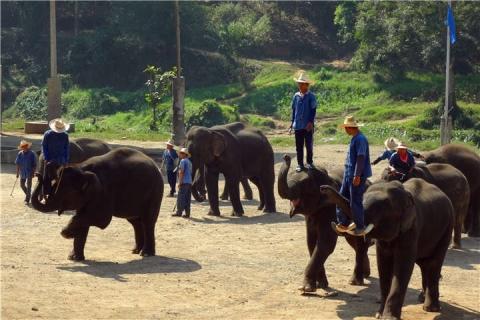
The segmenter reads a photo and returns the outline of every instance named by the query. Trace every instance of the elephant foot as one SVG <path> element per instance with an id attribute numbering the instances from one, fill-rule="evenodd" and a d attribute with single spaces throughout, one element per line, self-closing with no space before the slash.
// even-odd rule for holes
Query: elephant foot
<path id="1" fill-rule="evenodd" d="M 476 230 L 474 231 L 469 231 L 468 234 L 469 237 L 480 237 L 480 231 Z"/>
<path id="2" fill-rule="evenodd" d="M 349 283 L 351 285 L 355 285 L 360 286 L 364 285 L 364 282 L 363 277 L 357 277 L 354 275 L 353 275 L 350 280 Z"/>
<path id="3" fill-rule="evenodd" d="M 63 229 L 62 229 L 61 233 L 62 237 L 67 238 L 65 239 L 70 239 L 74 238 L 75 235 L 74 234 L 70 229 L 65 228 Z"/>
<path id="4" fill-rule="evenodd" d="M 297 289 L 303 294 L 306 293 L 311 293 L 316 292 L 316 287 L 314 285 L 310 284 L 305 284 L 301 286 Z"/>
<path id="5" fill-rule="evenodd" d="M 139 254 L 141 251 L 141 249 L 139 249 L 135 247 L 136 248 L 133 248 L 131 252 L 133 253 L 131 254 Z"/>
<path id="6" fill-rule="evenodd" d="M 229 197 L 227 196 L 223 196 L 223 194 L 220 198 L 220 199 L 225 201 L 229 199 Z"/>
<path id="7" fill-rule="evenodd" d="M 418 298 L 417 298 L 419 303 L 424 303 L 425 299 L 425 295 L 424 291 L 423 291 L 419 293 Z"/>
<path id="8" fill-rule="evenodd" d="M 253 201 L 253 196 L 251 195 L 244 195 L 242 198 L 242 199 L 251 201 L 252 199 Z"/>
<path id="9" fill-rule="evenodd" d="M 220 212 L 218 211 L 214 211 L 210 209 L 208 213 L 208 215 L 213 216 L 220 216 Z"/>
<path id="10" fill-rule="evenodd" d="M 276 209 L 277 208 L 264 208 L 263 211 L 265 213 L 275 213 L 277 212 Z"/>
<path id="11" fill-rule="evenodd" d="M 73 252 L 68 255 L 68 259 L 74 261 L 83 261 L 85 260 L 85 256 L 82 254 L 77 254 Z"/>
<path id="12" fill-rule="evenodd" d="M 262 204 L 260 204 L 257 208 L 257 210 L 263 210 L 264 209 L 264 205 Z"/>
<path id="13" fill-rule="evenodd" d="M 431 303 L 433 304 L 423 306 L 423 310 L 429 312 L 440 312 L 441 310 L 439 303 L 434 303 L 436 304 Z"/>
<path id="14" fill-rule="evenodd" d="M 242 217 L 244 213 L 243 211 L 237 211 L 233 210 L 231 215 L 234 216 L 238 217 Z"/>
<path id="15" fill-rule="evenodd" d="M 155 252 L 153 252 L 145 250 L 141 250 L 140 253 L 141 256 L 146 257 L 155 256 Z"/>
<path id="16" fill-rule="evenodd" d="M 460 249 L 462 248 L 461 243 L 457 243 L 455 242 L 453 243 L 451 248 L 454 249 Z"/>

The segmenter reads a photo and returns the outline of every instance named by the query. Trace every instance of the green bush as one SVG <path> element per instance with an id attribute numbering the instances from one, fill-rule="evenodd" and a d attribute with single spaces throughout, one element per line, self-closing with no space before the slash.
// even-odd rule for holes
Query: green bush
<path id="1" fill-rule="evenodd" d="M 199 107 L 191 110 L 190 114 L 187 114 L 186 125 L 187 129 L 194 125 L 210 127 L 215 125 L 224 124 L 236 121 L 238 121 L 239 117 L 238 113 L 235 108 L 226 106 L 222 106 L 218 103 L 212 100 L 206 100 L 201 103 Z"/>
<path id="2" fill-rule="evenodd" d="M 34 86 L 32 86 L 25 89 L 15 100 L 13 107 L 12 115 L 15 117 L 20 117 L 26 120 L 42 120 L 46 118 L 47 114 L 47 92 L 46 88 L 41 88 Z"/>
<path id="3" fill-rule="evenodd" d="M 243 120 L 249 124 L 254 127 L 261 128 L 266 128 L 275 129 L 276 127 L 275 122 L 271 119 L 256 115 L 252 114 L 245 114 L 247 115 L 243 115 Z"/>

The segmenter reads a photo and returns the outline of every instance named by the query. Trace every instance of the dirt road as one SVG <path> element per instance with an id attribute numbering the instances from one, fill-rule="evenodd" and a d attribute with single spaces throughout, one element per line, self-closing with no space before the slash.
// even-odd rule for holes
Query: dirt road
<path id="1" fill-rule="evenodd" d="M 222 202 L 222 217 L 207 217 L 207 204 L 193 202 L 191 219 L 175 218 L 170 216 L 174 203 L 172 198 L 164 198 L 156 230 L 157 256 L 143 259 L 130 253 L 134 241 L 132 228 L 125 220 L 115 218 L 106 230 L 91 228 L 85 251 L 87 260 L 83 262 L 72 262 L 66 259 L 73 242 L 60 237 L 60 231 L 69 219 L 69 215 L 41 214 L 24 205 L 22 191 L 17 187 L 13 197 L 9 196 L 15 178 L 13 165 L 3 165 L 1 175 L 1 319 L 287 319 L 372 319 L 376 311 L 379 288 L 374 247 L 369 252 L 372 265 L 372 276 L 366 286 L 350 286 L 348 280 L 353 271 L 354 254 L 343 239 L 339 239 L 336 250 L 325 263 L 331 287 L 339 294 L 325 298 L 320 291 L 318 295 L 302 296 L 298 291 L 308 259 L 303 217 L 291 219 L 287 215 L 289 204 L 277 195 L 277 208 L 281 213 L 264 214 L 256 210 L 257 201 L 244 201 L 246 216 L 241 218 L 231 217 L 229 202 Z M 421 286 L 419 268 L 415 268 L 406 298 L 403 314 L 404 319 L 480 319 L 480 239 L 463 238 L 464 250 L 449 250 L 443 271 L 440 290 L 443 312 L 426 314 L 416 300 Z M 344 160 L 345 146 L 318 146 L 315 151 L 316 162 L 330 169 L 340 167 Z M 276 149 L 277 159 L 287 150 Z M 379 152 L 382 147 L 372 147 L 372 154 Z M 377 175 L 383 166 L 373 168 Z M 276 164 L 277 173 L 281 163 Z"/>

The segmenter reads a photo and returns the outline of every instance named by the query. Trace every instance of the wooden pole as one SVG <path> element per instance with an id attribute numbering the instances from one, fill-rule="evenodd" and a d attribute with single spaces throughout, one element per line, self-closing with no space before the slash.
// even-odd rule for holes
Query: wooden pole
<path id="1" fill-rule="evenodd" d="M 177 78 L 181 78 L 181 65 L 180 44 L 180 22 L 179 9 L 179 5 L 178 0 L 176 0 L 175 3 L 175 13 L 176 33 L 176 52 L 177 72 Z"/>
<path id="2" fill-rule="evenodd" d="M 47 111 L 47 120 L 49 121 L 53 119 L 61 116 L 61 83 L 57 73 L 57 56 L 56 33 L 56 19 L 55 0 L 50 0 L 50 77 L 47 81 L 47 100 L 48 104 Z"/>
<path id="3" fill-rule="evenodd" d="M 445 98 L 444 113 L 441 120 L 441 143 L 442 145 L 450 143 L 451 139 L 451 126 L 452 128 L 451 119 L 449 116 L 449 112 L 451 104 L 450 97 L 451 99 L 451 83 L 450 79 L 451 75 L 450 70 L 451 70 L 450 65 L 450 49 L 451 45 L 450 32 L 450 28 L 447 22 L 447 35 L 446 66 L 446 73 L 445 94 Z M 450 7 L 452 2 L 449 0 L 447 5 Z"/>
<path id="4" fill-rule="evenodd" d="M 56 19 L 55 0 L 51 0 L 50 3 L 50 58 L 51 71 L 50 75 L 52 78 L 56 76 L 57 72 L 57 64 L 56 43 Z"/>

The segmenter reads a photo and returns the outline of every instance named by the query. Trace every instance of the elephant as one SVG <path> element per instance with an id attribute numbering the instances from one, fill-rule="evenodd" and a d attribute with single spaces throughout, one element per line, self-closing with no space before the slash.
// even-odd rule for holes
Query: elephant
<path id="1" fill-rule="evenodd" d="M 257 129 L 244 129 L 235 134 L 224 126 L 219 126 L 215 128 L 209 128 L 198 126 L 192 126 L 186 134 L 186 146 L 191 156 L 193 174 L 201 168 L 205 168 L 205 181 L 207 186 L 208 198 L 210 206 L 209 215 L 220 215 L 218 199 L 218 178 L 220 172 L 224 175 L 233 208 L 233 215 L 242 216 L 244 212 L 239 195 L 239 184 L 242 178 L 248 178 L 259 188 L 260 200 L 259 208 L 266 212 L 276 212 L 275 200 L 273 192 L 274 182 L 274 164 L 273 149 L 265 136 Z M 192 193 L 197 192 L 193 189 Z"/>
<path id="2" fill-rule="evenodd" d="M 291 159 L 289 155 L 284 155 L 284 162 L 281 167 L 278 177 L 278 193 L 284 199 L 290 200 L 291 204 L 290 216 L 292 217 L 297 214 L 304 214 L 306 223 L 306 237 L 310 260 L 305 270 L 303 284 L 299 289 L 304 292 L 315 292 L 317 288 L 328 289 L 328 282 L 324 265 L 325 261 L 334 250 L 337 242 L 338 235 L 331 227 L 331 222 L 336 219 L 336 210 L 335 203 L 330 201 L 327 197 L 320 192 L 320 185 L 329 185 L 337 191 L 340 187 L 344 171 L 333 171 L 330 176 L 324 168 L 317 166 L 310 170 L 305 170 L 300 172 L 290 171 Z M 370 275 L 370 267 L 367 253 L 369 245 L 363 238 L 347 235 L 346 240 L 356 252 L 354 273 L 350 280 L 350 284 L 357 285 L 364 285 L 364 279 Z"/>
<path id="3" fill-rule="evenodd" d="M 434 163 L 447 163 L 453 166 L 462 172 L 468 180 L 470 191 L 469 211 L 465 220 L 465 229 L 470 237 L 480 237 L 480 156 L 476 153 L 465 146 L 454 144 L 447 144 L 429 152 L 424 153 L 423 156 L 427 164 Z"/>
<path id="4" fill-rule="evenodd" d="M 425 165 L 416 165 L 404 178 L 386 168 L 382 173 L 382 179 L 388 181 L 399 180 L 401 177 L 403 181 L 413 178 L 420 178 L 435 185 L 447 195 L 451 201 L 454 209 L 455 217 L 453 244 L 453 248 L 461 248 L 461 236 L 463 224 L 468 211 L 468 209 L 470 198 L 470 190 L 468 182 L 466 178 L 461 171 L 448 164 L 436 163 Z"/>
<path id="5" fill-rule="evenodd" d="M 423 310 L 430 312 L 436 312 L 440 311 L 439 294 L 439 282 L 441 275 L 441 270 L 446 253 L 451 240 L 454 221 L 453 207 L 449 198 L 436 186 L 418 178 L 412 178 L 403 184 L 398 181 L 385 182 L 381 181 L 372 184 L 364 194 L 363 204 L 366 224 L 373 224 L 374 228 L 366 237 L 375 239 L 381 295 L 381 302 L 376 317 L 386 319 L 400 319 L 404 299 L 415 263 L 420 266 L 422 277 L 422 291 L 419 296 L 419 301 L 423 303 Z M 349 201 L 329 185 L 321 186 L 322 192 L 332 201 L 343 208 L 344 212 L 351 216 Z"/>
<path id="6" fill-rule="evenodd" d="M 135 237 L 135 245 L 132 252 L 144 256 L 150 256 L 155 255 L 155 244 L 154 231 L 163 195 L 163 180 L 160 172 L 154 161 L 139 151 L 128 148 L 118 148 L 103 155 L 90 158 L 76 166 L 69 166 L 59 169 L 58 178 L 52 187 L 56 191 L 43 203 L 38 199 L 42 182 L 42 174 L 38 175 L 39 182 L 32 195 L 32 205 L 34 209 L 45 213 L 57 210 L 59 215 L 66 210 L 76 210 L 76 214 L 71 219 L 67 226 L 61 231 L 61 235 L 68 239 L 74 238 L 73 249 L 68 259 L 78 261 L 85 260 L 84 248 L 90 226 L 95 226 L 103 229 L 108 226 L 113 216 L 127 219 L 133 226 Z"/>

